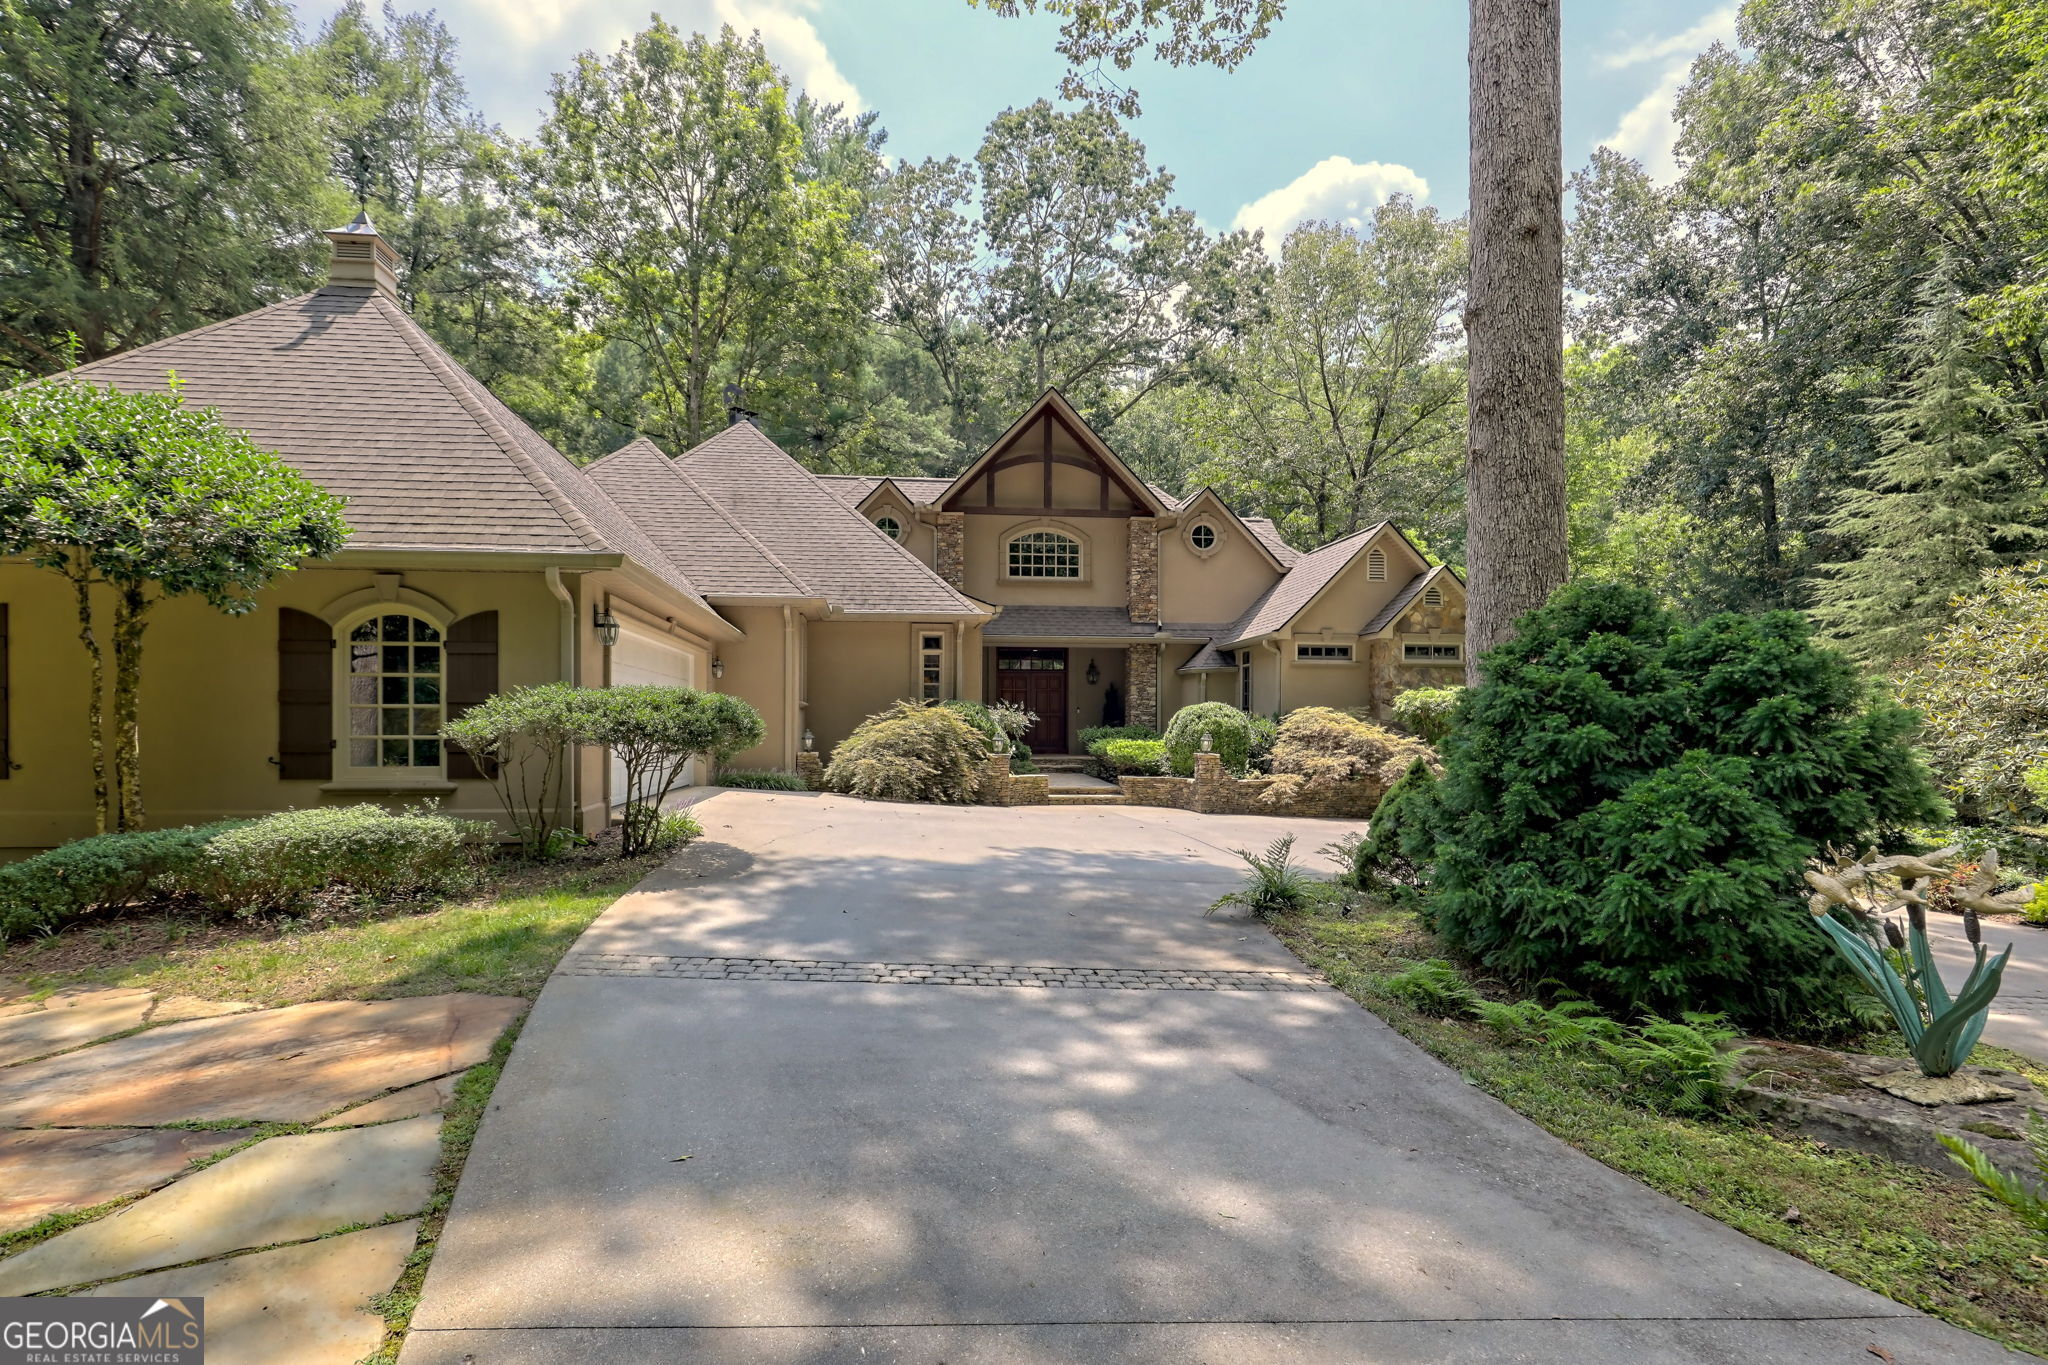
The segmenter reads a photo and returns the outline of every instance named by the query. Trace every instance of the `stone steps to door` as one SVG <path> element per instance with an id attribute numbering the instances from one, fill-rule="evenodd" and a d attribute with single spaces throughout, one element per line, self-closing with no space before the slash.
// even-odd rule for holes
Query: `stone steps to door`
<path id="1" fill-rule="evenodd" d="M 1043 772 L 1086 772 L 1094 761 L 1086 755 L 1065 755 L 1035 754 L 1032 759 L 1033 765 Z"/>
<path id="2" fill-rule="evenodd" d="M 1122 792 L 1107 792 L 1091 791 L 1069 792 L 1054 790 L 1048 793 L 1049 804 L 1056 806 L 1083 805 L 1121 805 L 1128 804 Z"/>

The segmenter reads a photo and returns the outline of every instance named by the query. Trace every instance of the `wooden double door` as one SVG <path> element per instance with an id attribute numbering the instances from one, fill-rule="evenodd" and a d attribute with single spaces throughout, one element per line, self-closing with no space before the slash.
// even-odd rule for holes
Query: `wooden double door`
<path id="1" fill-rule="evenodd" d="M 1058 754 L 1068 753 L 1068 650 L 1064 648 L 999 648 L 996 652 L 996 697 L 999 702 L 1019 706 L 1038 715 L 1038 722 L 1024 738 L 1033 753 Z"/>

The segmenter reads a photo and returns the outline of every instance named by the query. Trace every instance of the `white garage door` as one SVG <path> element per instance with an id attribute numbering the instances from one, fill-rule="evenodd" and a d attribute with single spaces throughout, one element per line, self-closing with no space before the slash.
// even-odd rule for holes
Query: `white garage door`
<path id="1" fill-rule="evenodd" d="M 611 651 L 610 667 L 612 684 L 652 684 L 672 686 L 694 686 L 694 658 L 673 640 L 622 622 L 618 641 Z M 611 762 L 610 799 L 614 806 L 623 805 L 626 795 L 626 776 L 623 762 L 614 757 Z M 679 778 L 679 786 L 689 786 L 694 780 L 697 763 L 694 759 Z"/>

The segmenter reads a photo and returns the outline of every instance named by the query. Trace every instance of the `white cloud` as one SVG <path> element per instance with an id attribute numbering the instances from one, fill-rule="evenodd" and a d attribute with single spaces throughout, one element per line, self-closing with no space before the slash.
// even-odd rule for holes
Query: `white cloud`
<path id="1" fill-rule="evenodd" d="M 1639 41 L 1600 57 L 1599 64 L 1607 70 L 1626 70 L 1649 67 L 1658 71 L 1655 87 L 1623 115 L 1614 131 L 1601 143 L 1642 163 L 1653 180 L 1667 184 L 1678 176 L 1674 147 L 1677 131 L 1673 116 L 1676 101 L 1688 78 L 1692 62 L 1713 43 L 1733 44 L 1737 38 L 1737 8 L 1730 4 L 1716 10 L 1685 31 L 1670 36 Z"/>
<path id="2" fill-rule="evenodd" d="M 1279 187 L 1240 207 L 1232 221 L 1232 229 L 1263 229 L 1266 248 L 1276 254 L 1287 233 L 1301 223 L 1320 220 L 1362 227 L 1369 220 L 1372 210 L 1397 194 L 1406 194 L 1419 201 L 1427 199 L 1430 187 L 1422 176 L 1404 165 L 1376 162 L 1356 163 L 1342 155 L 1323 159 L 1287 185 Z"/>
<path id="3" fill-rule="evenodd" d="M 606 54 L 649 23 L 650 0 L 445 0 L 435 7 L 462 45 L 462 67 L 474 100 L 487 117 L 519 135 L 530 134 L 539 121 L 550 77 L 572 66 L 575 55 L 586 50 Z M 812 20 L 821 0 L 667 0 L 657 10 L 680 31 L 714 33 L 726 23 L 742 34 L 758 31 L 768 54 L 797 88 L 820 100 L 859 109 L 866 106 L 853 82 L 838 68 Z M 297 0 L 303 29 L 314 32 L 337 7 L 333 0 Z"/>

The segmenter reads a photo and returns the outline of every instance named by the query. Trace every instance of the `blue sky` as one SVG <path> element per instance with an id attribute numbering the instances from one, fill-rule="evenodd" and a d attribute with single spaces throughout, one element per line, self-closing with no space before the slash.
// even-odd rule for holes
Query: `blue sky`
<path id="1" fill-rule="evenodd" d="M 1454 213 L 1466 206 L 1465 0 L 1293 0 L 1270 40 L 1234 74 L 1142 66 L 1132 74 L 1146 110 L 1133 129 L 1177 179 L 1176 197 L 1213 227 L 1263 226 L 1272 237 L 1306 217 L 1357 218 L 1390 192 L 1409 192 Z M 722 22 L 760 31 L 772 57 L 812 93 L 879 111 L 895 157 L 971 156 L 989 119 L 1003 108 L 1055 93 L 1062 66 L 1053 51 L 1058 22 L 1048 16 L 1004 21 L 961 0 L 536 0 L 444 0 L 436 6 L 461 42 L 473 97 L 488 118 L 523 136 L 537 124 L 550 77 L 583 49 L 610 50 L 657 9 L 680 28 L 710 30 Z M 1566 169 L 1579 167 L 1594 147 L 1608 142 L 1668 176 L 1671 102 L 1693 57 L 1715 40 L 1733 42 L 1734 5 L 1723 0 L 1571 0 L 1565 7 Z M 329 0 L 297 0 L 302 24 L 311 32 L 336 6 Z"/>

